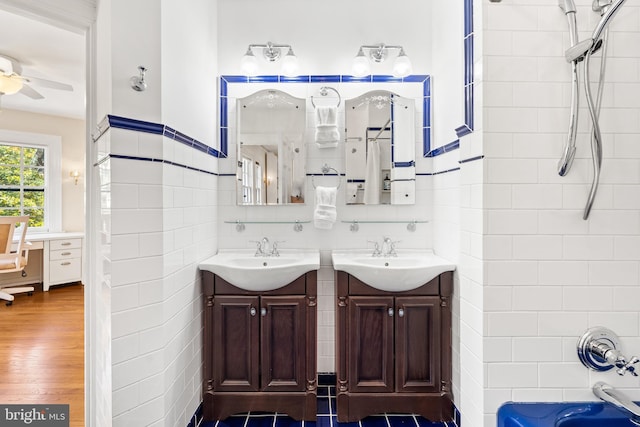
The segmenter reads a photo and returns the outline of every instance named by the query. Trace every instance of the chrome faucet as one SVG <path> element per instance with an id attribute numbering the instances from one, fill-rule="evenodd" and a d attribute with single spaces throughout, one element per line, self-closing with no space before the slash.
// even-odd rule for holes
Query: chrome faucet
<path id="1" fill-rule="evenodd" d="M 598 382 L 593 385 L 592 390 L 595 395 L 603 401 L 611 404 L 617 408 L 631 415 L 631 421 L 636 425 L 640 425 L 640 407 L 636 404 L 627 396 L 604 382 Z"/>
<path id="2" fill-rule="evenodd" d="M 369 242 L 374 244 L 374 248 L 373 252 L 371 256 L 374 257 L 378 257 L 382 256 L 382 253 L 380 249 L 380 245 L 375 241 L 369 241 Z"/>
<path id="3" fill-rule="evenodd" d="M 620 350 L 619 339 L 615 333 L 608 329 L 601 327 L 594 327 L 585 332 L 578 342 L 577 350 L 580 361 L 587 367 L 593 370 L 600 371 L 605 371 L 615 367 L 617 374 L 623 376 L 628 372 L 634 376 L 638 376 L 634 365 L 640 361 L 635 355 L 628 359 Z"/>
<path id="4" fill-rule="evenodd" d="M 257 241 L 256 253 L 255 254 L 256 257 L 261 256 L 269 256 L 269 244 L 270 246 L 269 240 L 267 237 L 263 237 L 261 241 Z"/>
<path id="5" fill-rule="evenodd" d="M 263 237 L 260 241 L 256 241 L 256 251 L 255 256 L 258 257 L 260 256 L 264 257 L 268 257 L 272 256 L 276 257 L 280 256 L 278 249 L 278 241 L 270 242 L 267 237 Z"/>
<path id="6" fill-rule="evenodd" d="M 367 241 L 374 244 L 374 248 L 373 252 L 371 256 L 374 257 L 396 257 L 397 255 L 395 248 L 395 244 L 400 241 L 394 241 L 387 237 L 383 237 L 382 245 L 375 241 Z"/>
<path id="7" fill-rule="evenodd" d="M 385 237 L 383 238 L 382 249 L 382 256 L 387 257 L 392 256 L 396 258 L 397 254 L 395 250 L 395 245 L 398 241 L 392 241 L 389 237 Z"/>
<path id="8" fill-rule="evenodd" d="M 272 244 L 270 255 L 271 256 L 275 257 L 279 257 L 280 255 L 278 249 L 278 242 L 276 241 L 275 240 Z"/>

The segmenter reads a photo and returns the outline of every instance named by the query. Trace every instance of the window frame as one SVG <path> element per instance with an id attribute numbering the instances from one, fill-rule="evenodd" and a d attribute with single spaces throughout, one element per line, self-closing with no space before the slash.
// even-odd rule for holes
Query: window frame
<path id="1" fill-rule="evenodd" d="M 61 148 L 62 140 L 61 136 L 6 130 L 0 129 L 0 144 L 7 145 L 14 145 L 24 147 L 29 147 L 44 148 L 45 152 L 45 182 L 44 227 L 30 227 L 29 232 L 54 232 L 61 231 L 62 227 L 62 179 L 61 175 L 62 167 L 62 152 Z"/>

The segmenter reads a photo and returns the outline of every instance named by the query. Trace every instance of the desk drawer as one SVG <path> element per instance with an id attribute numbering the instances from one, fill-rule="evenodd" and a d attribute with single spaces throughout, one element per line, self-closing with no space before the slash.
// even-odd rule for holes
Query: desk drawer
<path id="1" fill-rule="evenodd" d="M 81 257 L 81 248 L 73 248 L 71 249 L 64 249 L 60 250 L 50 251 L 50 261 L 55 261 L 64 259 L 77 258 Z"/>
<path id="2" fill-rule="evenodd" d="M 66 259 L 55 261 L 50 261 L 49 266 L 49 276 L 50 284 L 65 283 L 69 282 L 80 281 L 82 268 L 80 258 L 74 258 L 70 259 Z"/>
<path id="3" fill-rule="evenodd" d="M 82 239 L 63 239 L 59 240 L 50 240 L 50 250 L 53 251 L 57 250 L 77 248 L 81 248 L 82 244 Z"/>

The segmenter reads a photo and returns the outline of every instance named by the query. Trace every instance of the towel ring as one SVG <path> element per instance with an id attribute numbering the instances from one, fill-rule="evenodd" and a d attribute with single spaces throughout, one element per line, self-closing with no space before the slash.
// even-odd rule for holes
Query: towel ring
<path id="1" fill-rule="evenodd" d="M 322 175 L 324 176 L 332 170 L 335 171 L 336 175 L 338 178 L 338 184 L 336 188 L 340 188 L 341 182 L 341 177 L 339 173 L 336 169 L 331 167 L 326 164 L 322 166 Z M 312 184 L 314 188 L 317 188 L 314 178 L 315 178 L 315 175 L 312 175 Z"/>
<path id="2" fill-rule="evenodd" d="M 321 87 L 319 92 L 321 96 L 327 96 L 329 90 L 335 92 L 338 98 L 338 101 L 336 107 L 339 107 L 341 103 L 341 97 L 338 91 L 334 88 L 326 86 L 322 86 L 324 87 Z M 312 106 L 316 109 L 316 106 L 313 99 L 312 95 L 310 98 Z"/>

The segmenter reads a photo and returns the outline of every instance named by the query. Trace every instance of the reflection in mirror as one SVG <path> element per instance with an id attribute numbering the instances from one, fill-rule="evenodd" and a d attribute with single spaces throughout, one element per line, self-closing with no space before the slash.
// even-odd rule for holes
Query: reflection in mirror
<path id="1" fill-rule="evenodd" d="M 238 127 L 237 204 L 242 205 L 271 205 L 304 202 L 305 163 L 304 136 L 306 125 L 306 108 L 304 99 L 296 98 L 280 90 L 266 89 L 237 100 Z"/>
<path id="2" fill-rule="evenodd" d="M 346 101 L 345 105 L 346 140 L 345 144 L 346 152 L 345 158 L 347 183 L 346 204 L 415 204 L 415 101 L 384 90 L 375 90 Z"/>

